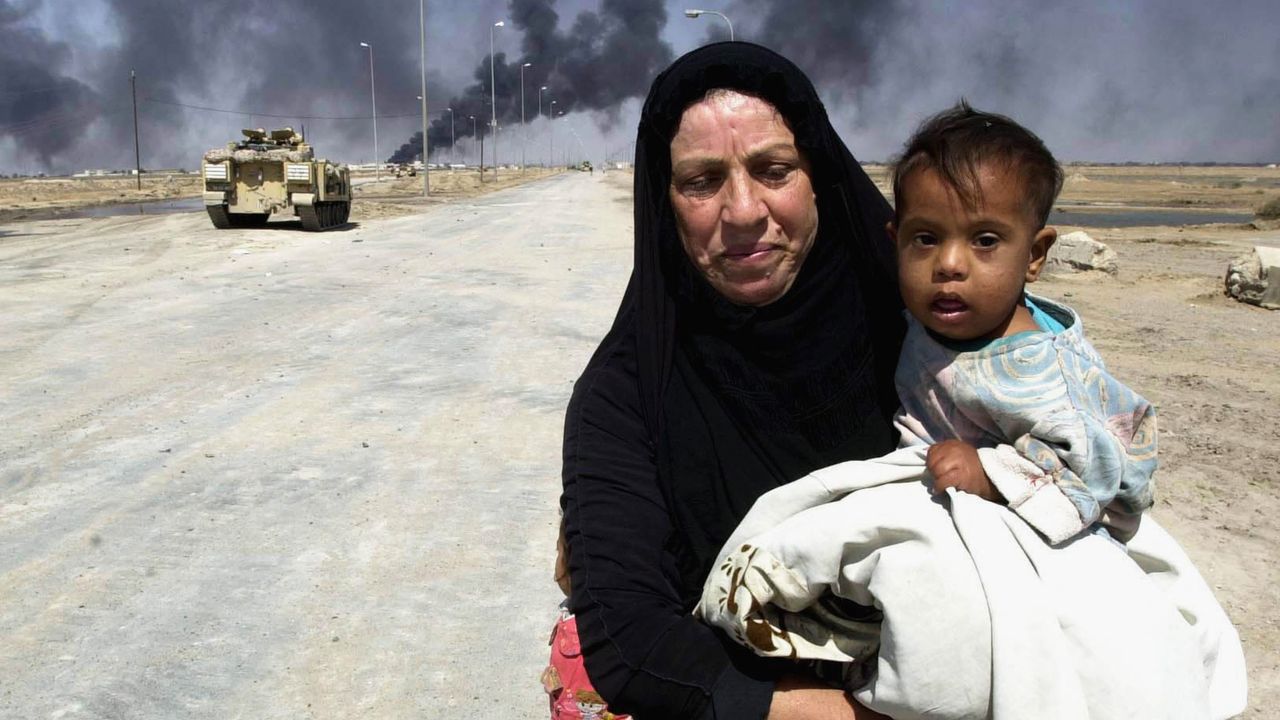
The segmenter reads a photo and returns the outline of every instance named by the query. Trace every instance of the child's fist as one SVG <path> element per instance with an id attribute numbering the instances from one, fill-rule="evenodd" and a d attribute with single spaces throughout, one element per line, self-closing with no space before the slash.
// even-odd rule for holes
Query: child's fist
<path id="1" fill-rule="evenodd" d="M 981 497 L 989 501 L 1003 503 L 1004 499 L 990 481 L 984 470 L 975 448 L 967 442 L 956 440 L 946 440 L 930 446 L 926 460 L 926 467 L 934 479 L 933 493 L 937 494 L 950 487 Z"/>

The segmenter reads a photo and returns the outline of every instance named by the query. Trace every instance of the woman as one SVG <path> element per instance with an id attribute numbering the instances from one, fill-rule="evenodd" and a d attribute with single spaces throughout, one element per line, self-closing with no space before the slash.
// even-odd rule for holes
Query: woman
<path id="1" fill-rule="evenodd" d="M 647 718 L 768 718 L 866 717 L 841 694 L 805 677 L 799 666 L 756 658 L 689 615 L 719 548 L 760 494 L 814 470 L 843 460 L 876 457 L 895 447 L 893 374 L 903 332 L 890 249 L 883 230 L 891 215 L 889 206 L 836 135 L 810 82 L 793 64 L 765 48 L 733 42 L 707 46 L 683 56 L 655 80 L 642 114 L 636 148 L 634 270 L 615 321 L 578 381 L 566 417 L 562 498 L 572 591 L 570 597 L 590 678 L 613 710 Z"/>

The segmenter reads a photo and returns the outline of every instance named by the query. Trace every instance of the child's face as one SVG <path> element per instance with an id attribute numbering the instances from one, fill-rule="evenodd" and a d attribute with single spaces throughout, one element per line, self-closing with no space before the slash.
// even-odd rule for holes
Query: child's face
<path id="1" fill-rule="evenodd" d="M 888 230 L 897 247 L 900 289 L 906 308 L 925 326 L 942 336 L 957 340 L 991 339 L 1035 327 L 1021 301 L 1025 283 L 1036 280 L 1057 230 L 1040 227 L 1023 191 L 1019 172 L 999 164 L 982 164 L 977 174 L 981 192 L 977 207 L 969 208 L 935 170 L 927 168 L 911 172 L 904 180 L 897 201 L 899 224 L 889 223 Z"/>

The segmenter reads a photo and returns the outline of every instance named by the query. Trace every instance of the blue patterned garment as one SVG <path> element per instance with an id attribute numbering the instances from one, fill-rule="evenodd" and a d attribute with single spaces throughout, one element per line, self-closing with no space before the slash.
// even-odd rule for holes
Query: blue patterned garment
<path id="1" fill-rule="evenodd" d="M 913 318 L 908 317 L 909 326 L 895 379 L 903 409 L 898 419 L 904 445 L 962 439 L 977 447 L 985 471 L 1014 511 L 1056 544 L 1088 530 L 1104 526 L 1117 541 L 1126 541 L 1136 530 L 1140 514 L 1153 504 L 1151 477 L 1157 466 L 1155 410 L 1150 403 L 1107 373 L 1099 355 L 1084 337 L 1081 321 L 1072 309 L 1042 298 L 1027 296 L 1064 328 L 1059 332 L 1026 332 L 976 348 L 957 349 L 941 343 Z"/>

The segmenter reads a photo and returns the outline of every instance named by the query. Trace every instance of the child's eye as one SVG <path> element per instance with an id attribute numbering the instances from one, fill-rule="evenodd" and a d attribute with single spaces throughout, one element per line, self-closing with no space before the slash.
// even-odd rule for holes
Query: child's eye
<path id="1" fill-rule="evenodd" d="M 930 234 L 925 233 L 921 233 L 913 236 L 913 241 L 916 245 L 930 247 L 936 245 L 938 242 L 936 238 Z"/>
<path id="2" fill-rule="evenodd" d="M 986 249 L 994 248 L 1000 241 L 999 235 L 985 234 L 977 237 L 974 242 L 978 247 Z"/>

